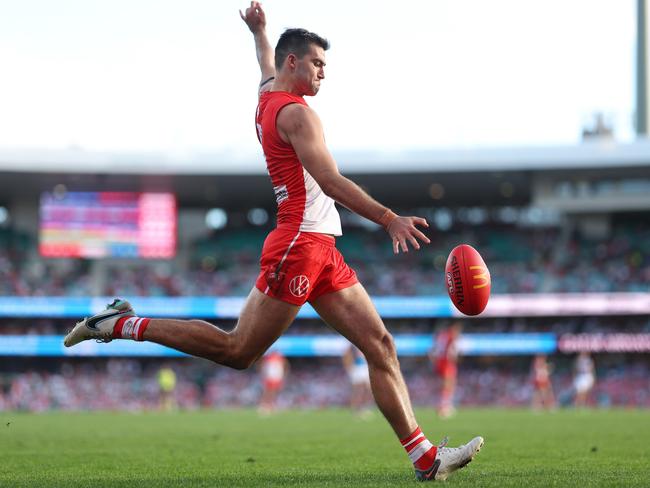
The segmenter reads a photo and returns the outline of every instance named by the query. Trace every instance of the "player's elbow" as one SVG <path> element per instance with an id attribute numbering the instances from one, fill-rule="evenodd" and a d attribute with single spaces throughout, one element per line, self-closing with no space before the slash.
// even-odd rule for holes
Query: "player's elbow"
<path id="1" fill-rule="evenodd" d="M 334 195 L 335 191 L 335 187 L 328 181 L 321 181 L 323 182 L 319 182 L 319 186 L 320 186 L 323 193 L 329 197 L 335 199 Z"/>
<path id="2" fill-rule="evenodd" d="M 343 177 L 339 174 L 334 174 L 320 179 L 318 182 L 323 192 L 329 197 L 337 201 L 338 201 L 341 196 L 342 191 L 342 187 L 339 180 Z"/>

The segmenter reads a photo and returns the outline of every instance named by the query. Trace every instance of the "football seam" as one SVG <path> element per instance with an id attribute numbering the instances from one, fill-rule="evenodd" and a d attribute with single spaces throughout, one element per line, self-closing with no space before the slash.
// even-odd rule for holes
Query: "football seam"
<path id="1" fill-rule="evenodd" d="M 468 305 L 466 310 L 471 313 L 466 313 L 466 315 L 473 315 L 475 310 L 474 309 L 474 302 L 472 294 L 473 292 L 473 288 L 471 288 L 471 283 L 469 283 L 468 274 L 468 265 L 465 252 L 467 248 L 463 247 L 461 249 L 462 264 L 461 269 L 463 285 L 465 291 L 464 293 L 467 304 Z"/>

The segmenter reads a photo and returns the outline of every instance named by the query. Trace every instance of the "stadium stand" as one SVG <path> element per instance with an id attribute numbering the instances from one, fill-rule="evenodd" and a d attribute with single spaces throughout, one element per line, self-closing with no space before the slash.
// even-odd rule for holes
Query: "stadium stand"
<path id="1" fill-rule="evenodd" d="M 0 173 L 0 203 L 7 216 L 0 224 L 0 296 L 5 312 L 0 317 L 0 344 L 32 344 L 34 352 L 24 356 L 5 346 L 0 369 L 0 410 L 101 409 L 145 410 L 159 408 L 158 370 L 171 362 L 177 375 L 176 404 L 183 409 L 255 406 L 261 389 L 256 371 L 237 372 L 185 357 L 162 357 L 158 351 L 141 357 L 62 356 L 61 337 L 79 315 L 57 312 L 36 314 L 55 299 L 89 301 L 93 308 L 106 296 L 189 298 L 246 296 L 258 272 L 257 262 L 262 243 L 273 222 L 250 219 L 251 206 L 272 216 L 272 199 L 266 175 L 182 174 L 161 178 L 150 175 L 87 174 L 86 164 L 69 166 L 70 174 L 29 172 L 29 161 L 11 168 L 12 158 L 0 162 L 11 169 Z M 586 143 L 580 147 L 500 151 L 435 156 L 411 155 L 386 173 L 352 175 L 354 180 L 400 213 L 426 216 L 432 243 L 416 253 L 394 257 L 384 232 L 342 209 L 344 234 L 336 243 L 373 297 L 420 298 L 422 304 L 445 298 L 443 271 L 448 251 L 462 241 L 478 248 L 491 269 L 493 298 L 507 294 L 534 294 L 535 298 L 568 293 L 647 293 L 650 280 L 650 221 L 648 141 L 621 147 Z M 570 404 L 573 356 L 582 349 L 594 353 L 598 379 L 591 397 L 592 405 L 650 407 L 650 362 L 648 352 L 649 314 L 619 307 L 606 313 L 554 313 L 552 306 L 541 313 L 495 314 L 470 321 L 466 335 L 483 334 L 505 340 L 525 334 L 549 334 L 551 345 L 552 381 L 560 403 Z M 176 193 L 178 208 L 177 255 L 171 259 L 103 259 L 45 258 L 39 255 L 39 198 L 54 188 L 82 191 L 163 191 Z M 530 366 L 532 351 L 504 353 L 491 351 L 462 357 L 457 402 L 461 405 L 529 406 L 531 396 Z M 292 372 L 280 401 L 283 407 L 345 406 L 349 392 L 339 357 L 290 356 Z M 401 357 L 402 365 L 416 405 L 434 407 L 439 386 L 422 351 Z M 395 336 L 414 334 L 427 338 L 450 317 L 448 312 L 389 318 L 386 324 Z M 290 338 L 333 337 L 334 333 L 318 320 L 302 317 L 286 332 Z M 215 207 L 223 208 L 228 222 L 217 230 L 206 224 L 206 214 Z M 235 326 L 233 317 L 215 315 L 203 317 L 227 327 Z M 12 301 L 27 300 L 20 313 L 11 313 Z M 39 349 L 43 338 L 60 348 Z M 589 298 L 597 305 L 601 294 Z"/>
<path id="2" fill-rule="evenodd" d="M 448 251 L 459 242 L 469 243 L 480 249 L 494 277 L 493 293 L 610 292 L 645 291 L 650 280 L 650 223 L 643 221 L 630 222 L 628 217 L 614 224 L 609 234 L 598 239 L 588 238 L 575 229 L 567 238 L 560 238 L 557 227 L 532 230 L 506 225 L 460 226 L 445 233 L 432 231 L 432 243 L 420 252 L 395 258 L 382 232 L 357 230 L 347 231 L 338 241 L 339 247 L 372 295 L 439 295 L 445 292 L 444 283 L 440 276 Z M 243 296 L 247 294 L 258 272 L 257 261 L 265 234 L 263 229 L 245 228 L 232 231 L 227 229 L 192 243 L 188 263 L 127 261 L 103 264 L 101 268 L 103 286 L 97 287 L 97 271 L 90 260 L 52 259 L 38 258 L 33 238 L 4 231 L 2 241 L 12 243 L 0 250 L 0 295 L 33 296 L 89 296 L 94 295 L 159 296 Z"/>

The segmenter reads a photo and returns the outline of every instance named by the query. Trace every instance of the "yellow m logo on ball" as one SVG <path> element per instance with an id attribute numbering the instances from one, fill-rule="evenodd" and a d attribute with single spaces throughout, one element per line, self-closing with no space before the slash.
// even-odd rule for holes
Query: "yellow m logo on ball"
<path id="1" fill-rule="evenodd" d="M 487 273 L 487 269 L 481 266 L 474 265 L 476 266 L 470 266 L 469 269 L 471 271 L 476 270 L 480 270 L 480 274 L 474 274 L 472 279 L 479 280 L 483 280 L 483 283 L 473 285 L 473 289 L 478 289 L 488 286 L 489 278 Z"/>

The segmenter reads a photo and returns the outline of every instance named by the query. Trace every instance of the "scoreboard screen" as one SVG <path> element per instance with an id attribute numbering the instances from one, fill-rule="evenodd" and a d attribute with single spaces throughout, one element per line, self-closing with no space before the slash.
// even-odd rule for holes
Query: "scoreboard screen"
<path id="1" fill-rule="evenodd" d="M 176 199 L 172 193 L 92 192 L 68 192 L 61 194 L 46 192 L 41 195 L 40 208 L 39 249 L 43 257 L 69 257 L 92 258 L 118 257 L 137 258 L 170 258 L 175 255 L 177 218 Z"/>

